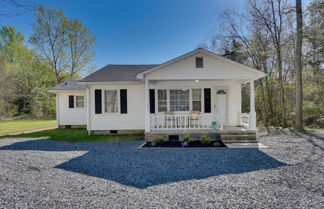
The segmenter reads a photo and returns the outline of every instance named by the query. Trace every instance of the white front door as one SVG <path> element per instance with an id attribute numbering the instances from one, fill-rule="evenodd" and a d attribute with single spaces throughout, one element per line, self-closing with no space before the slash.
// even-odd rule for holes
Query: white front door
<path id="1" fill-rule="evenodd" d="M 226 90 L 218 89 L 216 90 L 214 110 L 216 119 L 216 121 L 218 121 L 224 124 L 226 123 L 227 119 L 227 94 Z"/>

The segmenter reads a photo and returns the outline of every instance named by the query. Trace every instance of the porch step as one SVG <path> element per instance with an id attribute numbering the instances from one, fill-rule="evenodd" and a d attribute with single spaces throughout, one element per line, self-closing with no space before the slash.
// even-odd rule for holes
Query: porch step
<path id="1" fill-rule="evenodd" d="M 243 134 L 237 135 L 239 134 L 235 134 L 229 135 L 231 134 L 224 134 L 226 135 L 221 134 L 221 138 L 222 142 L 227 143 L 256 143 L 258 142 L 257 138 L 256 133 L 252 134 Z"/>
<path id="2" fill-rule="evenodd" d="M 232 131 L 224 131 L 218 132 L 222 135 L 256 135 L 256 131 L 242 130 L 234 130 Z"/>

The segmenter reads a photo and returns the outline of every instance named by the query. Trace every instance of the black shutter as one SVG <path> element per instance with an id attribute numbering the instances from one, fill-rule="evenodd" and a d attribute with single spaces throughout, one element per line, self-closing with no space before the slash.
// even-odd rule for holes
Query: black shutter
<path id="1" fill-rule="evenodd" d="M 69 95 L 69 108 L 74 108 L 74 96 L 73 95 Z"/>
<path id="2" fill-rule="evenodd" d="M 120 92 L 120 106 L 121 110 L 120 113 L 122 114 L 126 114 L 127 112 L 127 89 L 121 89 Z"/>
<path id="3" fill-rule="evenodd" d="M 95 89 L 95 114 L 101 114 L 102 112 L 102 90 L 100 89 Z"/>
<path id="4" fill-rule="evenodd" d="M 154 89 L 150 89 L 149 92 L 150 107 L 150 113 L 155 113 L 155 91 Z"/>
<path id="5" fill-rule="evenodd" d="M 204 105 L 205 113 L 211 113 L 211 89 L 209 88 L 205 88 L 204 91 Z"/>

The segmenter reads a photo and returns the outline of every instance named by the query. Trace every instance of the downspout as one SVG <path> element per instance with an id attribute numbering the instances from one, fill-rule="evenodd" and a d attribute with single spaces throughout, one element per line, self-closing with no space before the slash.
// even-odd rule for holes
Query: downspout
<path id="1" fill-rule="evenodd" d="M 91 106 L 90 97 L 90 86 L 89 88 L 88 84 L 85 85 L 86 90 L 86 94 L 87 106 L 87 125 L 88 135 L 91 135 L 91 108 L 90 104 Z"/>
<path id="2" fill-rule="evenodd" d="M 57 92 L 56 94 L 56 118 L 57 128 L 59 128 L 59 96 Z"/>

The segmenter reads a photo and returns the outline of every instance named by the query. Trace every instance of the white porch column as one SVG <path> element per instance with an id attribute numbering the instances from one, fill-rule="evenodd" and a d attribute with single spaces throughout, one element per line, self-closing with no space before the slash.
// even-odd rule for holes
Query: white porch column
<path id="1" fill-rule="evenodd" d="M 149 95 L 149 79 L 148 81 L 145 77 L 145 132 L 150 132 L 150 105 L 149 98 L 150 100 Z"/>
<path id="2" fill-rule="evenodd" d="M 252 130 L 256 130 L 256 120 L 255 103 L 255 97 L 254 84 L 254 80 L 250 81 L 250 105 L 249 122 L 249 129 Z"/>

